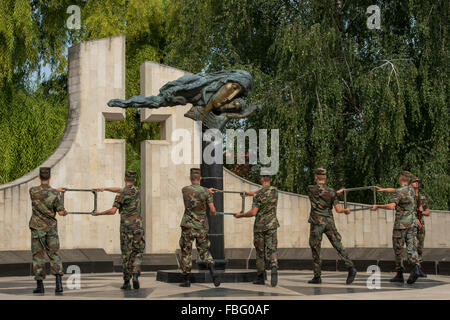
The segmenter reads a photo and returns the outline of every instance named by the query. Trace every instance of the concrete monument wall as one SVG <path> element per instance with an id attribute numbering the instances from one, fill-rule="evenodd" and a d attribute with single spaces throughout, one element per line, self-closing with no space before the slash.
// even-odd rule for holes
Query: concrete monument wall
<path id="1" fill-rule="evenodd" d="M 342 237 L 343 245 L 348 248 L 367 247 L 392 248 L 392 231 L 394 219 L 394 210 L 380 210 L 374 211 L 366 210 L 352 212 L 348 215 L 337 213 L 333 210 L 337 228 Z M 309 225 L 308 220 L 310 209 L 310 203 L 307 196 L 280 191 L 277 214 L 280 224 L 278 231 L 278 248 L 302 248 L 309 247 Z M 450 212 L 444 211 L 432 210 L 430 216 L 425 218 L 426 233 L 425 248 L 450 248 Z M 253 219 L 242 218 L 238 220 L 227 216 L 225 220 L 225 248 L 240 248 L 252 246 Z M 224 170 L 224 185 L 228 191 L 255 191 L 260 187 L 237 176 L 228 170 Z M 225 204 L 224 211 L 240 212 L 241 204 L 239 196 L 232 194 L 225 194 L 224 202 Z M 325 234 L 324 234 L 322 247 L 332 247 Z M 248 197 L 246 201 L 247 211 L 251 206 L 252 198 Z M 351 204 L 349 208 L 361 208 L 359 204 Z"/>
<path id="2" fill-rule="evenodd" d="M 107 108 L 106 103 L 111 97 L 124 98 L 125 94 L 125 38 L 121 36 L 80 43 L 69 49 L 69 63 L 68 86 L 69 106 L 65 132 L 57 150 L 40 166 L 47 166 L 52 168 L 51 186 L 55 187 L 64 186 L 68 188 L 91 188 L 103 186 L 122 186 L 125 167 L 125 142 L 121 140 L 109 140 L 104 138 L 105 120 L 112 121 L 123 120 L 125 116 L 124 110 Z M 5 185 L 0 185 L 0 250 L 24 250 L 30 248 L 30 233 L 28 225 L 31 214 L 31 203 L 28 191 L 30 187 L 39 185 L 38 168 L 26 175 Z M 61 247 L 65 249 L 80 248 L 103 248 L 110 253 L 119 253 L 119 216 L 94 217 L 90 215 L 69 215 L 64 217 L 57 216 Z M 66 192 L 65 207 L 70 211 L 93 211 L 93 195 L 90 193 Z M 112 206 L 114 194 L 105 192 L 98 195 L 98 209 L 105 210 Z"/>
<path id="3" fill-rule="evenodd" d="M 146 238 L 146 253 L 164 253 L 173 252 L 177 249 L 180 235 L 180 223 L 184 209 L 183 200 L 181 196 L 181 188 L 189 184 L 189 173 L 191 167 L 199 167 L 199 165 L 176 164 L 172 160 L 171 154 L 178 141 L 172 141 L 172 132 L 176 129 L 184 129 L 184 134 L 193 138 L 183 140 L 194 152 L 194 121 L 183 116 L 190 109 L 191 105 L 166 108 L 141 110 L 141 122 L 159 122 L 161 126 L 161 140 L 146 140 L 141 143 L 141 179 L 142 207 L 145 214 Z M 146 62 L 141 65 L 141 95 L 158 95 L 160 89 L 166 82 L 174 80 L 188 73 L 177 69 L 151 62 Z M 195 162 L 192 156 L 191 163 Z"/>

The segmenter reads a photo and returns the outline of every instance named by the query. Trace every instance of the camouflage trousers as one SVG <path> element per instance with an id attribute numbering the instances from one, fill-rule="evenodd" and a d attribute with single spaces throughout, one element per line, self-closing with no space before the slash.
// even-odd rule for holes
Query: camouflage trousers
<path id="1" fill-rule="evenodd" d="M 189 228 L 182 227 L 181 237 L 180 238 L 179 243 L 181 251 L 181 265 L 182 273 L 186 275 L 191 273 L 192 263 L 192 250 L 194 239 L 196 242 L 196 247 L 199 254 L 200 259 L 208 265 L 210 264 L 214 264 L 214 260 L 209 251 L 210 243 L 207 231 L 200 230 Z"/>
<path id="2" fill-rule="evenodd" d="M 395 257 L 396 267 L 396 271 L 404 271 L 403 258 L 403 248 L 406 242 L 407 261 L 412 265 L 418 264 L 419 262 L 417 251 L 417 229 L 415 226 L 410 228 L 404 229 L 394 229 L 392 238 L 393 242 L 393 246 Z"/>
<path id="3" fill-rule="evenodd" d="M 350 259 L 347 253 L 342 244 L 341 240 L 341 236 L 337 230 L 334 221 L 323 224 L 310 223 L 310 231 L 309 244 L 311 248 L 312 252 L 313 267 L 314 277 L 321 277 L 321 266 L 322 262 L 321 251 L 321 245 L 323 233 L 325 233 L 327 237 L 332 245 L 336 250 L 341 260 L 343 260 L 347 268 L 352 267 L 353 263 Z"/>
<path id="4" fill-rule="evenodd" d="M 263 274 L 265 270 L 270 270 L 273 266 L 278 268 L 277 253 L 277 229 L 266 230 L 268 231 L 258 232 L 254 232 L 254 244 L 256 252 L 256 264 L 257 274 Z"/>
<path id="5" fill-rule="evenodd" d="M 144 251 L 145 247 L 144 232 L 144 228 L 138 228 L 134 230 L 121 229 L 121 246 L 122 260 L 123 278 L 126 282 L 131 279 L 133 274 L 140 274 Z"/>
<path id="6" fill-rule="evenodd" d="M 46 254 L 49 258 L 51 271 L 52 275 L 63 275 L 63 269 L 61 257 L 59 255 L 58 251 L 60 247 L 58 233 L 56 227 L 45 231 L 31 229 L 31 245 L 33 269 L 33 272 L 35 280 L 42 280 L 46 278 L 45 258 Z"/>
<path id="7" fill-rule="evenodd" d="M 423 231 L 419 230 L 417 232 L 417 247 L 418 259 L 420 263 L 423 261 L 423 252 L 425 237 L 425 227 L 423 227 Z"/>

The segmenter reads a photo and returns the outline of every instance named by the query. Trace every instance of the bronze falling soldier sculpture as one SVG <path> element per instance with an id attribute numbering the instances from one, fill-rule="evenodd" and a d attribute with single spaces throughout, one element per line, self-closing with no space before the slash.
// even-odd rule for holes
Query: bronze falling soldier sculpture
<path id="1" fill-rule="evenodd" d="M 196 121 L 202 121 L 204 128 L 223 130 L 227 122 L 231 119 L 241 119 L 246 117 L 256 110 L 257 106 L 253 104 L 248 106 L 245 99 L 252 86 L 252 76 L 247 72 L 243 70 L 231 70 L 229 71 L 222 71 L 205 74 L 186 75 L 167 83 L 160 89 L 160 93 L 156 96 L 135 96 L 127 100 L 117 99 L 113 99 L 108 102 L 108 107 L 133 108 L 148 108 L 153 109 L 163 107 L 169 107 L 179 105 L 185 105 L 190 103 L 194 106 L 184 115 Z"/>

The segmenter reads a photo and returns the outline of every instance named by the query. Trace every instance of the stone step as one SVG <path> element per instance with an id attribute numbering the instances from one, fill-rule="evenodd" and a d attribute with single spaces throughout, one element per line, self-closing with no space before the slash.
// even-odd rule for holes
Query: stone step
<path id="1" fill-rule="evenodd" d="M 60 249 L 64 270 L 73 265 L 80 267 L 81 273 L 105 273 L 122 271 L 122 262 L 120 254 L 107 254 L 103 249 L 88 248 L 84 249 Z M 393 272 L 395 264 L 393 250 L 389 248 L 349 248 L 347 250 L 358 271 L 365 272 L 370 265 L 378 265 L 382 272 Z M 0 277 L 11 276 L 28 276 L 32 275 L 31 251 L 0 251 Z M 309 248 L 278 248 L 279 270 L 312 270 L 311 252 Z M 426 274 L 450 275 L 450 248 L 429 248 L 424 250 L 424 260 L 421 266 Z M 256 269 L 254 248 L 238 248 L 236 249 L 225 249 L 225 254 L 227 261 L 227 270 L 246 269 L 252 270 Z M 178 270 L 178 264 L 177 259 L 178 252 L 171 254 L 145 254 L 141 271 Z M 346 267 L 338 256 L 333 248 L 322 248 L 322 271 L 346 271 Z M 197 261 L 197 251 L 193 249 L 193 261 Z M 50 274 L 49 262 L 46 263 L 47 274 Z M 405 262 L 406 272 L 412 267 Z M 192 270 L 198 270 L 197 264 L 193 263 Z"/>

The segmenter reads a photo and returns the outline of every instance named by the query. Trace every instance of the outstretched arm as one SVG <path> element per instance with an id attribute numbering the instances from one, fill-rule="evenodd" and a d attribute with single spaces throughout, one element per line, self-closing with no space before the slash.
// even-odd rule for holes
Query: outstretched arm
<path id="1" fill-rule="evenodd" d="M 117 211 L 117 207 L 113 207 L 109 209 L 104 211 L 98 212 L 99 211 L 93 212 L 92 216 L 93 215 L 94 216 L 107 215 L 114 215 Z"/>
<path id="2" fill-rule="evenodd" d="M 121 191 L 123 189 L 119 187 L 110 187 L 108 188 L 97 188 L 93 190 L 96 190 L 98 192 L 108 191 L 110 192 L 117 193 Z"/>
<path id="3" fill-rule="evenodd" d="M 243 194 L 244 192 L 245 196 L 249 196 L 254 197 L 256 196 L 256 193 L 254 192 L 243 191 Z M 242 197 L 242 194 L 241 195 Z"/>
<path id="4" fill-rule="evenodd" d="M 216 216 L 216 209 L 213 202 L 209 203 L 208 204 L 210 212 L 211 217 L 212 216 Z"/>
<path id="5" fill-rule="evenodd" d="M 61 216 L 66 216 L 68 213 L 64 206 L 62 199 L 62 195 L 60 193 L 55 199 L 54 207 L 56 212 Z M 60 188 L 58 188 L 54 189 L 61 193 L 65 192 L 66 188 L 62 187 Z"/>
<path id="6" fill-rule="evenodd" d="M 258 208 L 256 207 L 252 207 L 248 212 L 244 213 L 235 213 L 232 215 L 236 218 L 248 217 L 252 217 L 256 216 L 257 212 L 258 212 Z"/>
<path id="7" fill-rule="evenodd" d="M 117 99 L 112 99 L 106 104 L 110 107 L 131 108 L 151 108 L 149 109 L 163 107 L 172 106 L 176 105 L 175 102 L 170 101 L 166 101 L 163 96 L 157 95 L 159 96 L 151 96 L 147 97 L 143 96 L 134 96 L 127 100 Z M 176 100 L 177 104 L 187 104 L 180 101 Z M 171 99 L 174 100 L 176 99 Z"/>
<path id="8" fill-rule="evenodd" d="M 336 212 L 341 213 L 350 214 L 350 208 L 342 208 L 339 204 L 335 204 L 334 207 L 336 211 Z"/>
<path id="9" fill-rule="evenodd" d="M 418 209 L 419 213 L 425 216 L 429 216 L 430 214 L 429 208 L 427 206 L 425 210 L 424 211 L 423 206 L 420 206 Z"/>
<path id="10" fill-rule="evenodd" d="M 377 191 L 381 192 L 392 193 L 393 193 L 397 190 L 394 188 L 382 188 L 377 186 L 375 187 Z"/>
<path id="11" fill-rule="evenodd" d="M 377 209 L 381 209 L 394 210 L 396 206 L 396 203 L 394 202 L 391 203 L 383 205 L 373 205 L 371 209 L 371 211 L 376 211 Z"/>

